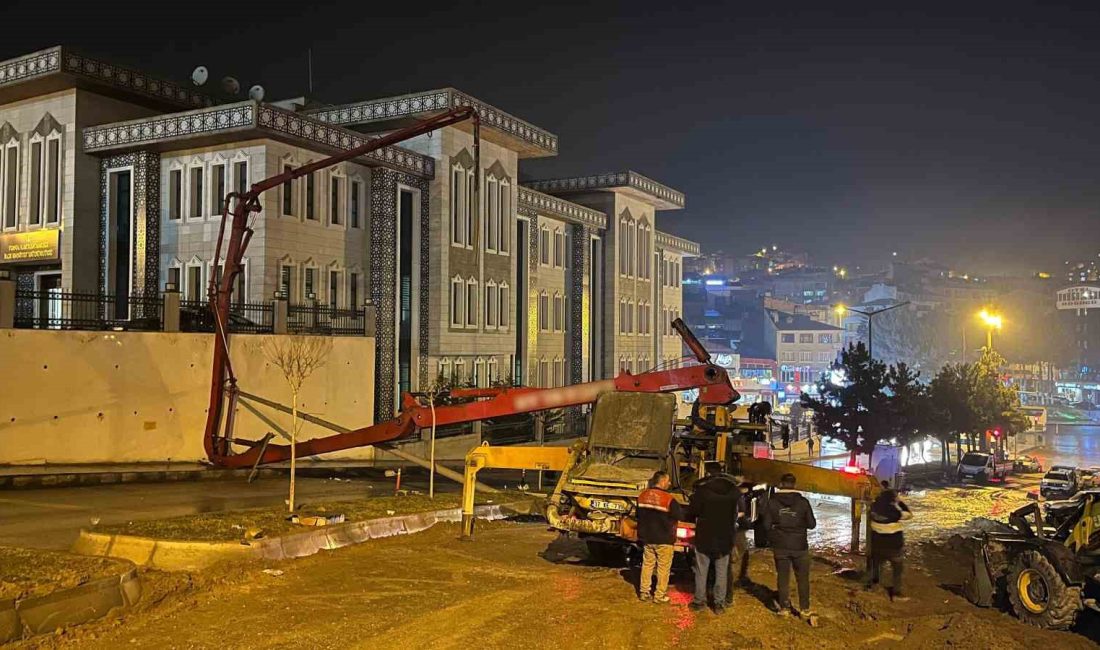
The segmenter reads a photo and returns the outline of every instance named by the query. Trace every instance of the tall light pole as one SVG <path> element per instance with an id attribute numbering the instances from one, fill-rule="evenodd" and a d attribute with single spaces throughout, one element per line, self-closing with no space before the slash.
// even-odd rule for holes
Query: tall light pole
<path id="1" fill-rule="evenodd" d="M 838 314 L 841 315 L 848 311 L 862 315 L 867 318 L 868 326 L 868 354 L 873 360 L 873 352 L 872 343 L 873 339 L 872 334 L 873 317 L 894 309 L 910 304 L 910 301 L 905 301 L 883 309 L 872 311 L 864 311 L 855 309 L 842 305 L 838 305 L 835 309 Z"/>
<path id="2" fill-rule="evenodd" d="M 992 338 L 994 329 L 999 331 L 1003 325 L 1003 319 L 1001 315 L 990 311 L 988 309 L 984 309 L 977 315 L 987 327 L 987 349 L 992 351 Z"/>

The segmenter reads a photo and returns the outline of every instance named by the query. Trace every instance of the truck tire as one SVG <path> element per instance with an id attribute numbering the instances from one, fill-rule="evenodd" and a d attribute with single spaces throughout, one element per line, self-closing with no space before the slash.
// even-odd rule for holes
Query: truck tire
<path id="1" fill-rule="evenodd" d="M 589 557 L 592 562 L 601 566 L 614 567 L 620 567 L 626 563 L 627 555 L 626 549 L 624 545 L 592 540 L 587 540 L 586 545 Z"/>
<path id="2" fill-rule="evenodd" d="M 1014 612 L 1021 621 L 1033 626 L 1046 629 L 1065 630 L 1072 626 L 1083 607 L 1081 587 L 1067 585 L 1050 561 L 1041 552 L 1032 550 L 1020 553 L 1014 561 L 1007 579 L 1007 587 L 1010 603 Z"/>

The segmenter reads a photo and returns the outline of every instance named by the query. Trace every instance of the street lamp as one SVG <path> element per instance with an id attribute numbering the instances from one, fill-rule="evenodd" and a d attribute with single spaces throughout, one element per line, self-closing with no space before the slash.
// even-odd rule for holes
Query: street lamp
<path id="1" fill-rule="evenodd" d="M 991 312 L 986 309 L 984 309 L 977 315 L 987 327 L 987 349 L 992 350 L 992 337 L 994 329 L 999 330 L 1003 327 L 1003 320 L 1001 315 Z"/>
<path id="2" fill-rule="evenodd" d="M 872 311 L 864 311 L 851 308 L 840 304 L 835 309 L 838 315 L 842 315 L 847 311 L 862 315 L 867 318 L 868 326 L 868 354 L 873 360 L 872 333 L 873 317 L 894 309 L 910 304 L 910 301 L 905 301 L 883 309 Z"/>

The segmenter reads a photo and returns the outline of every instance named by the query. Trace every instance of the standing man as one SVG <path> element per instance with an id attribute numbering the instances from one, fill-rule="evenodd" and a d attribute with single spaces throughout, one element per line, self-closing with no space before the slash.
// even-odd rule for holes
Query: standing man
<path id="1" fill-rule="evenodd" d="M 639 588 L 639 599 L 644 602 L 666 603 L 670 600 L 667 594 L 671 565 L 674 553 L 675 535 L 677 522 L 684 518 L 681 506 L 669 492 L 670 478 L 665 471 L 657 471 L 650 480 L 648 488 L 640 494 L 638 502 L 638 536 L 643 545 L 643 558 Z M 655 570 L 657 579 L 656 591 L 650 592 Z"/>
<path id="2" fill-rule="evenodd" d="M 723 613 L 727 605 L 727 595 L 728 563 L 734 537 L 734 528 L 737 518 L 737 506 L 740 494 L 737 484 L 731 476 L 722 473 L 722 465 L 718 462 L 708 462 L 705 466 L 706 476 L 695 484 L 691 499 L 691 512 L 696 522 L 695 543 L 695 591 L 693 600 L 689 607 L 696 611 L 704 609 L 707 605 L 707 589 L 708 575 L 712 566 L 714 570 L 714 611 L 718 614 Z"/>
<path id="3" fill-rule="evenodd" d="M 890 562 L 892 573 L 892 586 L 888 591 L 895 601 L 905 602 L 910 599 L 903 594 L 902 584 L 904 545 L 903 521 L 913 518 L 909 508 L 889 486 L 888 481 L 882 481 L 883 490 L 874 501 L 870 510 L 870 525 L 871 531 L 869 565 L 869 573 L 865 588 L 872 591 L 879 583 L 881 572 L 886 562 Z"/>
<path id="4" fill-rule="evenodd" d="M 808 548 L 807 531 L 816 528 L 816 521 L 811 505 L 803 495 L 794 489 L 796 481 L 795 476 L 788 473 L 781 477 L 779 486 L 769 500 L 764 515 L 768 539 L 772 549 L 777 572 L 777 613 L 781 616 L 790 616 L 791 606 L 789 590 L 790 573 L 793 564 L 798 589 L 799 607 L 795 613 L 813 626 L 817 626 L 817 617 L 810 609 L 810 556 Z"/>
<path id="5" fill-rule="evenodd" d="M 813 437 L 811 435 L 807 440 L 808 457 L 812 458 L 814 454 L 814 446 L 815 442 Z"/>
<path id="6" fill-rule="evenodd" d="M 753 497 L 752 492 L 753 484 L 746 482 L 742 476 L 735 476 L 734 480 L 738 487 L 737 521 L 735 525 L 733 546 L 729 563 L 727 590 L 725 602 L 726 607 L 732 605 L 733 589 L 736 584 L 745 585 L 748 581 L 747 573 L 749 558 L 749 549 L 746 532 L 754 526 Z"/>

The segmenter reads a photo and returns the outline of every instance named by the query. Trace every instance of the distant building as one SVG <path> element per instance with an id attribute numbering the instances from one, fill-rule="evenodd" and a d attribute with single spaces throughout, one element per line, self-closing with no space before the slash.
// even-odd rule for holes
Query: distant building
<path id="1" fill-rule="evenodd" d="M 775 359 L 778 365 L 780 382 L 800 385 L 815 382 L 837 358 L 842 346 L 843 330 L 839 327 L 813 320 L 805 315 L 766 310 L 764 341 L 769 357 Z"/>
<path id="2" fill-rule="evenodd" d="M 1064 288 L 1056 293 L 1056 306 L 1066 320 L 1067 329 L 1074 335 L 1073 348 L 1076 353 L 1072 367 L 1063 370 L 1063 381 L 1058 383 L 1058 388 L 1075 400 L 1085 400 L 1096 404 L 1100 395 L 1100 283 L 1091 285 L 1080 285 Z"/>

